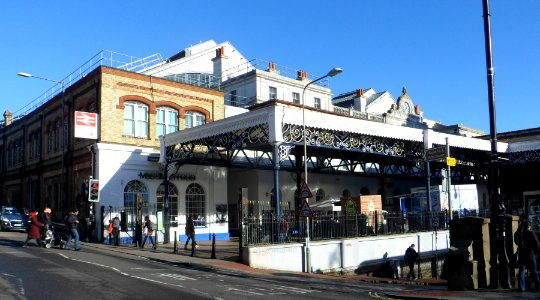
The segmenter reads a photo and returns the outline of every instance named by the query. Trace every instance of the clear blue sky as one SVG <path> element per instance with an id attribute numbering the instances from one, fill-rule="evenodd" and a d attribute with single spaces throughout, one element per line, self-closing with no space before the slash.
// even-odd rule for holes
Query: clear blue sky
<path id="1" fill-rule="evenodd" d="M 352 0 L 318 1 L 314 0 L 234 1 L 101 1 L 19 1 L 0 1 L 1 60 L 0 81 L 3 86 L 0 98 L 0 112 L 17 111 L 52 86 L 49 82 L 15 76 L 19 71 L 55 79 L 62 79 L 101 50 L 109 50 L 141 57 L 157 53 L 168 57 L 190 45 L 213 38 L 217 42 L 229 41 L 249 59 L 260 59 L 319 75 L 325 74 L 331 67 L 339 66 L 345 71 L 329 83 L 335 95 L 361 88 L 373 88 L 378 91 L 388 90 L 396 99 L 405 85 L 415 104 L 421 105 L 425 117 L 447 124 L 463 124 L 489 133 L 489 123 L 482 0 Z M 540 101 L 537 94 L 540 83 L 540 0 L 491 0 L 491 16 L 497 123 L 498 132 L 540 127 Z"/>

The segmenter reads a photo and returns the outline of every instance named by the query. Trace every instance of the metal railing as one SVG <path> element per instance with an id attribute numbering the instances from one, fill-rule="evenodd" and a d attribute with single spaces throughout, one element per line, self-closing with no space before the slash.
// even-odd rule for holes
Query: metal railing
<path id="1" fill-rule="evenodd" d="M 311 218 L 298 218 L 294 216 L 284 216 L 278 220 L 274 214 L 266 214 L 258 216 L 249 216 L 243 220 L 243 245 L 248 246 L 285 243 L 292 242 L 305 242 L 309 225 L 309 236 L 311 241 L 316 241 L 332 239 L 351 238 L 370 236 L 432 231 L 449 229 L 449 223 L 450 219 L 447 211 L 435 212 L 387 212 L 383 211 L 358 214 L 328 215 L 316 215 Z M 480 211 L 462 212 L 454 211 L 453 219 L 469 216 L 489 217 L 489 211 Z"/>
<path id="2" fill-rule="evenodd" d="M 99 66 L 106 66 L 133 72 L 139 72 L 155 64 L 161 63 L 163 60 L 162 56 L 158 53 L 149 56 L 144 58 L 140 58 L 107 50 L 102 50 L 64 78 L 58 81 L 62 81 L 67 89 L 70 86 L 86 76 L 90 72 Z M 56 84 L 26 105 L 13 113 L 13 121 L 17 120 L 27 115 L 43 105 L 62 92 L 62 85 Z M 4 127 L 1 123 L 0 127 Z"/>

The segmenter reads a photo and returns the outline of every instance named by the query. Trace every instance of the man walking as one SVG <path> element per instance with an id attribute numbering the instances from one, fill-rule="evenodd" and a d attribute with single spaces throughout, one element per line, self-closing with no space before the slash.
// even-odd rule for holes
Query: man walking
<path id="1" fill-rule="evenodd" d="M 537 269 L 537 257 L 539 250 L 539 243 L 535 235 L 531 230 L 531 224 L 528 220 L 524 220 L 514 235 L 514 241 L 518 248 L 518 252 L 519 254 L 517 264 L 518 262 L 519 269 L 518 278 L 519 276 L 518 287 L 523 293 L 526 289 L 525 274 L 526 269 L 528 268 L 532 278 L 535 283 L 535 290 L 538 291 L 540 287 L 540 281 Z"/>
<path id="2" fill-rule="evenodd" d="M 156 249 L 156 246 L 153 237 L 153 223 L 149 218 L 149 216 L 145 216 L 145 221 L 144 226 L 146 229 L 146 234 L 142 243 L 141 248 L 144 248 L 147 238 L 149 238 L 151 243 L 152 243 L 153 249 Z"/>
<path id="3" fill-rule="evenodd" d="M 74 241 L 74 250 L 79 252 L 80 248 L 79 243 L 78 222 L 79 224 L 78 217 L 79 212 L 76 208 L 74 211 L 70 212 L 70 213 L 67 219 L 67 228 L 69 232 L 69 236 L 66 242 L 65 248 L 66 250 L 70 250 L 70 242 L 72 238 Z"/>
<path id="4" fill-rule="evenodd" d="M 414 271 L 414 265 L 416 261 L 418 255 L 416 250 L 415 249 L 415 244 L 411 244 L 411 246 L 407 248 L 404 257 L 405 262 L 407 263 L 409 268 L 409 272 L 407 276 L 407 280 L 415 280 L 416 278 Z"/>

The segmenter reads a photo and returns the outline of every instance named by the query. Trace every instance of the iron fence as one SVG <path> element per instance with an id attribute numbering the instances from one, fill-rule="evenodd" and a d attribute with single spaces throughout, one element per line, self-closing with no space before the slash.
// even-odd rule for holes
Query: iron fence
<path id="1" fill-rule="evenodd" d="M 316 241 L 334 239 L 395 234 L 401 234 L 415 232 L 442 230 L 448 229 L 450 219 L 447 211 L 435 212 L 375 212 L 335 215 L 316 215 L 310 218 L 300 218 L 293 216 L 283 216 L 278 219 L 274 214 L 253 215 L 243 219 L 243 231 L 242 237 L 244 246 L 274 244 L 293 242 L 304 242 L 308 235 L 311 241 Z M 455 211 L 453 215 L 454 219 L 468 216 L 489 217 L 489 211 L 479 211 L 459 212 Z"/>

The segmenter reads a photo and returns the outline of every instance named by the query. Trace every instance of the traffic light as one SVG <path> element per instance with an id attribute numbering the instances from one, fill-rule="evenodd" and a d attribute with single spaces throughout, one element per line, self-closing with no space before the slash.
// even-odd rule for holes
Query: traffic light
<path id="1" fill-rule="evenodd" d="M 88 201 L 93 202 L 99 202 L 99 180 L 95 179 L 90 179 L 89 184 Z"/>

